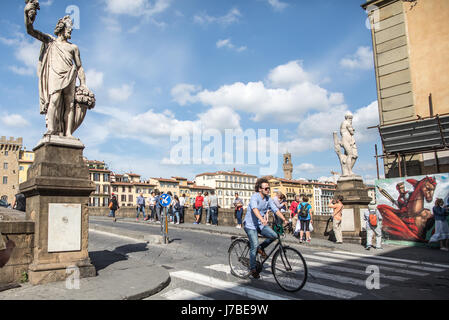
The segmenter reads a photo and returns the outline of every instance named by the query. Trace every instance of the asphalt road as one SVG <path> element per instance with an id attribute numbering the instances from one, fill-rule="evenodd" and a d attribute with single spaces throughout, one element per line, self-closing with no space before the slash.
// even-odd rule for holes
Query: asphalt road
<path id="1" fill-rule="evenodd" d="M 167 245 L 146 245 L 126 246 L 131 243 L 139 244 L 139 241 L 129 238 L 96 231 L 90 231 L 89 248 L 90 252 L 107 250 L 138 263 L 150 263 L 160 265 L 167 269 L 171 276 L 171 284 L 161 292 L 149 298 L 151 300 L 231 300 L 274 299 L 355 299 L 409 299 L 430 300 L 449 299 L 449 263 L 411 260 L 407 258 L 370 257 L 357 253 L 349 253 L 305 247 L 298 245 L 294 246 L 304 255 L 309 267 L 309 279 L 305 287 L 299 292 L 293 294 L 283 291 L 276 283 L 271 273 L 271 268 L 268 262 L 259 280 L 250 279 L 244 280 L 239 279 L 230 274 L 228 265 L 227 252 L 232 240 L 230 236 L 170 228 L 169 234 L 171 243 Z M 113 226 L 126 230 L 130 230 L 155 235 L 160 234 L 160 227 L 156 225 L 141 224 L 122 222 L 114 224 L 108 221 L 94 221 L 96 225 Z M 368 277 L 372 285 L 379 278 L 380 289 L 368 289 L 366 284 Z M 367 273 L 367 268 L 380 270 L 378 274 Z"/>

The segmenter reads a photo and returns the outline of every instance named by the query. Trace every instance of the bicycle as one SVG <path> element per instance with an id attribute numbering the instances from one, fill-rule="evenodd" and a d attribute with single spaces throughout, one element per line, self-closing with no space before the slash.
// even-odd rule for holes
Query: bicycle
<path id="1" fill-rule="evenodd" d="M 273 229 L 277 234 L 278 238 L 275 246 L 262 262 L 258 253 L 256 257 L 256 268 L 259 273 L 263 270 L 264 263 L 273 255 L 271 263 L 271 269 L 274 277 L 278 285 L 284 290 L 288 292 L 296 292 L 302 289 L 306 283 L 308 275 L 308 271 L 306 261 L 298 250 L 282 244 L 281 235 L 285 235 L 282 225 L 275 225 Z M 239 237 L 232 237 L 232 242 L 228 250 L 228 259 L 232 275 L 242 279 L 247 279 L 250 275 L 250 260 L 249 256 L 250 250 L 250 243 L 247 238 Z M 292 229 L 291 223 L 289 223 L 287 228 Z"/>

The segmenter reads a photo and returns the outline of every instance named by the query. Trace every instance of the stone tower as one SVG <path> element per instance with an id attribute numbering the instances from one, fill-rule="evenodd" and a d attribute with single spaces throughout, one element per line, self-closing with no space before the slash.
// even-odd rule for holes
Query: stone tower
<path id="1" fill-rule="evenodd" d="M 283 156 L 283 164 L 284 178 L 287 179 L 292 180 L 293 166 L 291 159 L 291 154 L 287 152 Z"/>

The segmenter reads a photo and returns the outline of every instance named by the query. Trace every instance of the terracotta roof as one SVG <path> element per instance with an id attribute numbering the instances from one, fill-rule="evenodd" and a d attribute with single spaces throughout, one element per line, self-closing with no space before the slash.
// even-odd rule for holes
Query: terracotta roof
<path id="1" fill-rule="evenodd" d="M 151 179 L 156 180 L 162 182 L 178 183 L 179 183 L 179 181 L 171 179 L 159 178 L 153 178 Z"/>
<path id="2" fill-rule="evenodd" d="M 192 186 L 188 186 L 188 188 L 192 189 L 207 190 L 215 190 L 215 189 L 210 187 L 204 186 L 190 185 Z"/>
<path id="3" fill-rule="evenodd" d="M 126 175 L 130 176 L 141 177 L 141 175 L 129 173 Z"/>
<path id="4" fill-rule="evenodd" d="M 173 179 L 182 180 L 189 180 L 187 178 L 179 177 L 172 177 Z"/>
<path id="5" fill-rule="evenodd" d="M 220 175 L 224 174 L 227 175 L 234 175 L 241 176 L 252 177 L 257 178 L 257 176 L 252 175 L 248 174 L 238 171 L 218 171 L 214 173 L 205 173 L 199 174 L 195 177 L 207 175 L 209 176 Z"/>
<path id="6" fill-rule="evenodd" d="M 105 172 L 109 172 L 109 173 L 112 171 L 108 170 L 102 169 L 89 168 L 89 171 L 94 171 Z"/>

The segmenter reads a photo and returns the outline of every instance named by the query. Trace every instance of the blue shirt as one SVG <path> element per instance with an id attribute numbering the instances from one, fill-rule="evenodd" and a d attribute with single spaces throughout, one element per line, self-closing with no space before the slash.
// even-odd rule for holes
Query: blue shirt
<path id="1" fill-rule="evenodd" d="M 162 208 L 162 205 L 160 203 L 160 197 L 158 194 L 155 198 L 156 204 L 156 208 Z"/>
<path id="2" fill-rule="evenodd" d="M 434 206 L 433 208 L 433 212 L 435 220 L 436 221 L 445 221 L 449 213 L 448 214 L 448 209 L 438 206 Z"/>
<path id="3" fill-rule="evenodd" d="M 311 205 L 310 204 L 306 202 L 302 202 L 297 206 L 296 211 L 297 211 L 299 220 L 305 221 L 307 220 L 311 220 L 310 210 L 312 209 Z M 305 206 L 306 208 L 307 213 L 307 217 L 301 217 L 300 213 L 299 215 L 301 208 L 301 206 Z"/>
<path id="4" fill-rule="evenodd" d="M 250 202 L 248 206 L 244 221 L 244 225 L 247 229 L 256 230 L 262 230 L 264 226 L 263 226 L 261 222 L 256 216 L 253 211 L 253 209 L 257 208 L 263 218 L 266 215 L 268 210 L 270 210 L 275 213 L 279 211 L 277 207 L 271 198 L 267 196 L 263 198 L 259 193 L 255 193 L 251 198 Z"/>
<path id="5" fill-rule="evenodd" d="M 140 206 L 144 206 L 145 204 L 145 198 L 143 196 L 139 196 L 137 199 L 137 204 Z"/>

